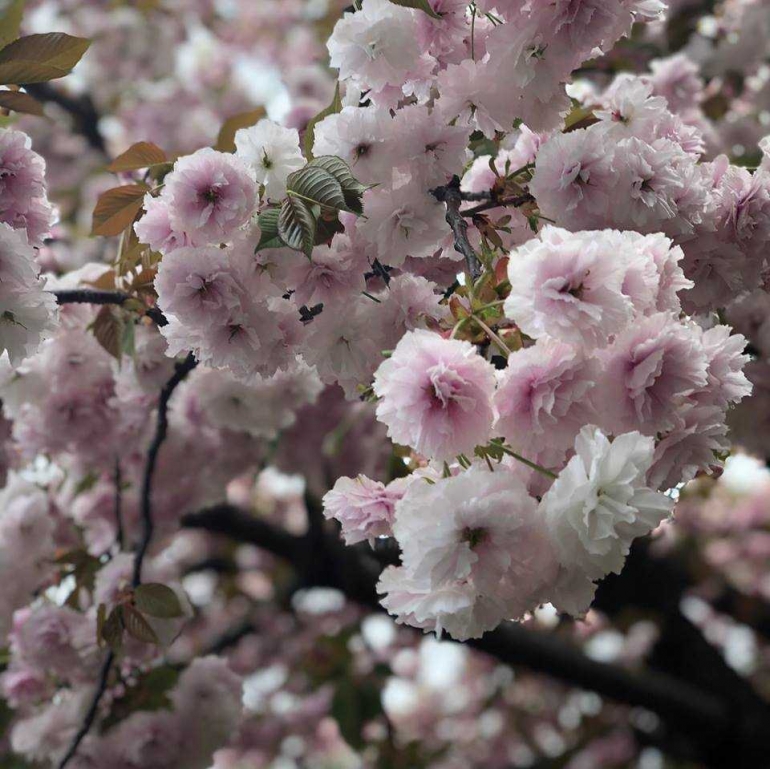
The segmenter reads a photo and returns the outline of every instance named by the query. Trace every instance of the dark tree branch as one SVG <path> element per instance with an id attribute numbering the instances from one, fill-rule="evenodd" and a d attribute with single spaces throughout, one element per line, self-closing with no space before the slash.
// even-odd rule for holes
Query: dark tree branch
<path id="1" fill-rule="evenodd" d="M 168 406 L 171 396 L 176 388 L 198 364 L 190 352 L 184 362 L 176 364 L 174 374 L 162 389 L 158 406 L 156 431 L 149 449 L 145 466 L 142 489 L 142 504 L 141 508 L 143 529 L 142 538 L 135 552 L 132 585 L 136 588 L 141 582 L 141 574 L 143 562 L 152 538 L 154 526 L 151 504 L 152 485 L 159 451 L 166 437 L 168 428 Z M 58 769 L 63 769 L 75 755 L 81 743 L 91 729 L 96 718 L 99 704 L 106 690 L 110 671 L 115 659 L 115 654 L 111 649 L 103 663 L 96 691 L 82 724 L 66 753 L 59 764 Z M 118 464 L 115 472 L 116 496 L 116 513 L 119 523 L 119 536 L 122 541 L 122 530 L 120 510 L 120 490 L 121 476 Z"/>
<path id="2" fill-rule="evenodd" d="M 65 304 L 78 303 L 104 305 L 122 305 L 131 298 L 129 294 L 121 291 L 100 290 L 92 289 L 67 289 L 65 290 L 56 290 L 52 292 L 60 305 Z"/>
<path id="3" fill-rule="evenodd" d="M 244 620 L 243 622 L 227 630 L 208 647 L 200 656 L 220 655 L 230 648 L 234 646 L 241 640 L 257 630 L 257 628 L 253 622 L 249 620 Z"/>
<path id="4" fill-rule="evenodd" d="M 114 477 L 115 490 L 114 503 L 116 530 L 116 541 L 121 551 L 124 546 L 124 530 L 122 508 L 122 473 L 119 459 L 116 459 Z"/>
<path id="5" fill-rule="evenodd" d="M 122 291 L 118 291 L 87 289 L 67 289 L 65 290 L 56 290 L 52 292 L 56 298 L 59 305 L 78 303 L 83 304 L 114 305 L 121 306 L 134 296 Z M 168 321 L 157 306 L 145 309 L 145 315 L 151 319 L 160 327 L 167 325 Z"/>
<path id="6" fill-rule="evenodd" d="M 461 213 L 463 217 L 472 217 L 488 210 L 500 207 L 510 207 L 517 208 L 534 201 L 534 197 L 529 192 L 521 195 L 512 197 L 504 197 L 500 198 L 493 196 L 488 202 L 482 203 L 472 208 L 463 210 Z"/>
<path id="7" fill-rule="evenodd" d="M 705 686 L 702 677 L 693 682 L 675 670 L 666 672 L 649 669 L 636 673 L 590 659 L 579 648 L 551 633 L 534 631 L 514 623 L 506 623 L 479 639 L 469 642 L 471 646 L 507 663 L 557 678 L 567 684 L 590 690 L 622 704 L 646 708 L 659 715 L 671 735 L 686 739 L 688 750 L 695 753 L 709 766 L 720 767 L 725 755 L 731 755 L 735 767 L 750 767 L 759 751 L 767 749 L 766 729 L 759 726 L 766 711 L 763 707 L 740 708 L 717 687 Z M 289 561 L 305 581 L 309 575 L 314 583 L 331 586 L 341 590 L 350 599 L 372 608 L 381 610 L 375 588 L 382 561 L 393 562 L 393 553 L 389 550 L 373 553 L 366 548 L 345 547 L 338 538 L 327 533 L 323 549 L 316 543 L 309 547 L 305 538 L 294 536 L 232 506 L 222 505 L 183 517 L 183 526 L 207 530 L 253 544 Z M 727 668 L 723 661 L 709 657 L 709 667 Z M 606 607 L 611 603 L 605 596 L 600 602 Z M 689 637 L 690 648 L 695 648 L 695 641 Z M 616 589 L 623 577 L 614 579 Z M 652 560 L 649 569 L 656 569 Z"/>
<path id="8" fill-rule="evenodd" d="M 184 362 L 176 364 L 174 373 L 162 390 L 158 404 L 156 430 L 148 452 L 144 471 L 141 494 L 141 508 L 142 536 L 135 555 L 132 582 L 133 587 L 139 586 L 141 582 L 142 565 L 153 535 L 154 527 L 151 501 L 153 481 L 160 449 L 167 436 L 168 428 L 168 404 L 175 389 L 188 375 L 196 367 L 197 362 L 193 354 L 189 353 Z"/>
<path id="9" fill-rule="evenodd" d="M 58 764 L 58 769 L 64 769 L 76 753 L 80 745 L 89 732 L 96 718 L 100 702 L 106 691 L 108 679 L 115 659 L 114 652 L 110 650 L 103 661 L 95 692 L 80 728 L 73 739 L 67 751 Z"/>
<path id="10" fill-rule="evenodd" d="M 460 211 L 460 207 L 463 199 L 460 189 L 460 180 L 458 176 L 454 176 L 448 184 L 434 189 L 431 192 L 438 201 L 444 203 L 446 207 L 446 220 L 453 232 L 455 250 L 464 256 L 471 279 L 475 282 L 482 273 L 482 266 L 476 253 L 469 242 L 467 233 L 468 225 Z"/>
<path id="11" fill-rule="evenodd" d="M 190 513 L 183 516 L 181 523 L 184 528 L 200 529 L 213 533 L 221 534 L 235 540 L 255 544 L 274 555 L 293 563 L 301 556 L 302 543 L 300 538 L 227 504 L 220 504 L 195 513 Z"/>
<path id="12" fill-rule="evenodd" d="M 73 129 L 85 137 L 91 147 L 106 156 L 108 155 L 105 141 L 99 129 L 99 115 L 90 96 L 86 95 L 75 97 L 70 96 L 48 83 L 25 84 L 25 90 L 38 101 L 54 103 L 69 114 L 73 122 Z"/>

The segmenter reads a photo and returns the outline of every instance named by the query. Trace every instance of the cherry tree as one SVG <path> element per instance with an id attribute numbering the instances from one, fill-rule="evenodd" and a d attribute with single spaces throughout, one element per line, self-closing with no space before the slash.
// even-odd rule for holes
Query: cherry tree
<path id="1" fill-rule="evenodd" d="M 766 139 L 768 4 L 749 0 L 705 4 L 655 0 L 409 0 L 210 2 L 115 4 L 9 0 L 0 9 L 0 299 L 0 470 L 0 625 L 8 766 L 159 768 L 477 766 L 646 766 L 643 748 L 699 766 L 760 766 L 768 748 L 765 735 L 768 611 L 767 538 L 768 247 L 770 243 L 770 141 Z"/>

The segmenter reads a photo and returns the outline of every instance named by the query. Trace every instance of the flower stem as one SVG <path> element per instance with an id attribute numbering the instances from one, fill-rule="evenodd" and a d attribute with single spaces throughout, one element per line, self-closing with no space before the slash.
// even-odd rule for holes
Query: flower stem
<path id="1" fill-rule="evenodd" d="M 527 459 L 505 446 L 501 446 L 501 450 L 506 454 L 529 467 L 552 479 L 556 479 L 558 475 L 544 467 Z"/>

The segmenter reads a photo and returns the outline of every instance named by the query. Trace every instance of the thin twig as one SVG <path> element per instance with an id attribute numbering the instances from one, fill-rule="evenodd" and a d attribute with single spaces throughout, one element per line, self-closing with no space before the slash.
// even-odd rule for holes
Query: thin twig
<path id="1" fill-rule="evenodd" d="M 175 367 L 175 373 L 162 389 L 158 405 L 156 428 L 154 437 L 148 451 L 144 471 L 141 496 L 141 507 L 142 537 L 135 554 L 132 586 L 137 588 L 141 583 L 141 572 L 144 559 L 152 538 L 154 527 L 151 500 L 153 481 L 160 449 L 167 436 L 168 428 L 168 407 L 171 396 L 176 388 L 196 366 L 197 362 L 193 354 L 189 353 L 186 359 L 181 363 L 177 363 Z"/>
<path id="2" fill-rule="evenodd" d="M 508 358 L 511 353 L 511 351 L 497 333 L 481 319 L 474 315 L 472 318 L 481 328 L 484 332 L 497 346 L 504 357 Z"/>
<path id="3" fill-rule="evenodd" d="M 164 387 L 159 398 L 156 431 L 148 452 L 143 479 L 142 494 L 142 519 L 143 529 L 142 538 L 135 553 L 132 586 L 137 587 L 141 582 L 141 574 L 143 562 L 152 538 L 154 528 L 151 504 L 152 485 L 159 451 L 166 437 L 168 429 L 168 406 L 171 396 L 176 388 L 198 364 L 190 352 L 184 362 L 176 364 L 174 374 Z M 96 718 L 99 704 L 106 690 L 109 674 L 115 659 L 114 651 L 110 651 L 103 663 L 96 692 L 82 724 L 68 750 L 59 765 L 59 769 L 63 769 L 75 755 L 81 742 L 89 732 Z M 116 513 L 119 529 L 119 542 L 123 539 L 120 509 L 120 493 L 121 475 L 118 463 L 115 474 L 116 492 Z"/>
<path id="4" fill-rule="evenodd" d="M 482 273 L 482 266 L 476 253 L 469 242 L 467 233 L 468 225 L 460 211 L 460 207 L 463 200 L 460 188 L 460 179 L 456 174 L 447 185 L 435 188 L 431 192 L 436 199 L 446 205 L 446 220 L 453 232 L 455 250 L 465 257 L 467 268 L 471 278 L 475 282 Z"/>
<path id="5" fill-rule="evenodd" d="M 120 550 L 123 549 L 125 540 L 122 510 L 122 473 L 119 459 L 116 459 L 115 465 L 114 480 L 115 487 L 114 504 L 116 531 L 116 541 Z"/>
<path id="6" fill-rule="evenodd" d="M 494 197 L 486 203 L 482 203 L 472 208 L 464 210 L 460 213 L 465 217 L 471 217 L 488 210 L 500 207 L 512 207 L 517 208 L 534 201 L 534 197 L 529 192 L 518 196 L 498 198 Z"/>
<path id="7" fill-rule="evenodd" d="M 115 656 L 114 652 L 110 650 L 104 660 L 100 672 L 99 678 L 95 692 L 81 726 L 72 741 L 67 751 L 62 758 L 58 765 L 58 769 L 64 769 L 72 758 L 74 757 L 81 743 L 89 732 L 96 718 L 100 702 L 106 691 L 108 678 L 114 662 Z"/>

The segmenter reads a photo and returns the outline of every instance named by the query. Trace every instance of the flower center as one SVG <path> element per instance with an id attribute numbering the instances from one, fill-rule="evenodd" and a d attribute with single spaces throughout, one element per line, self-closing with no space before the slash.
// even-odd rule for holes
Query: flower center
<path id="1" fill-rule="evenodd" d="M 478 528 L 466 527 L 462 532 L 462 541 L 467 542 L 472 550 L 474 549 L 486 539 L 488 532 L 483 528 Z"/>

